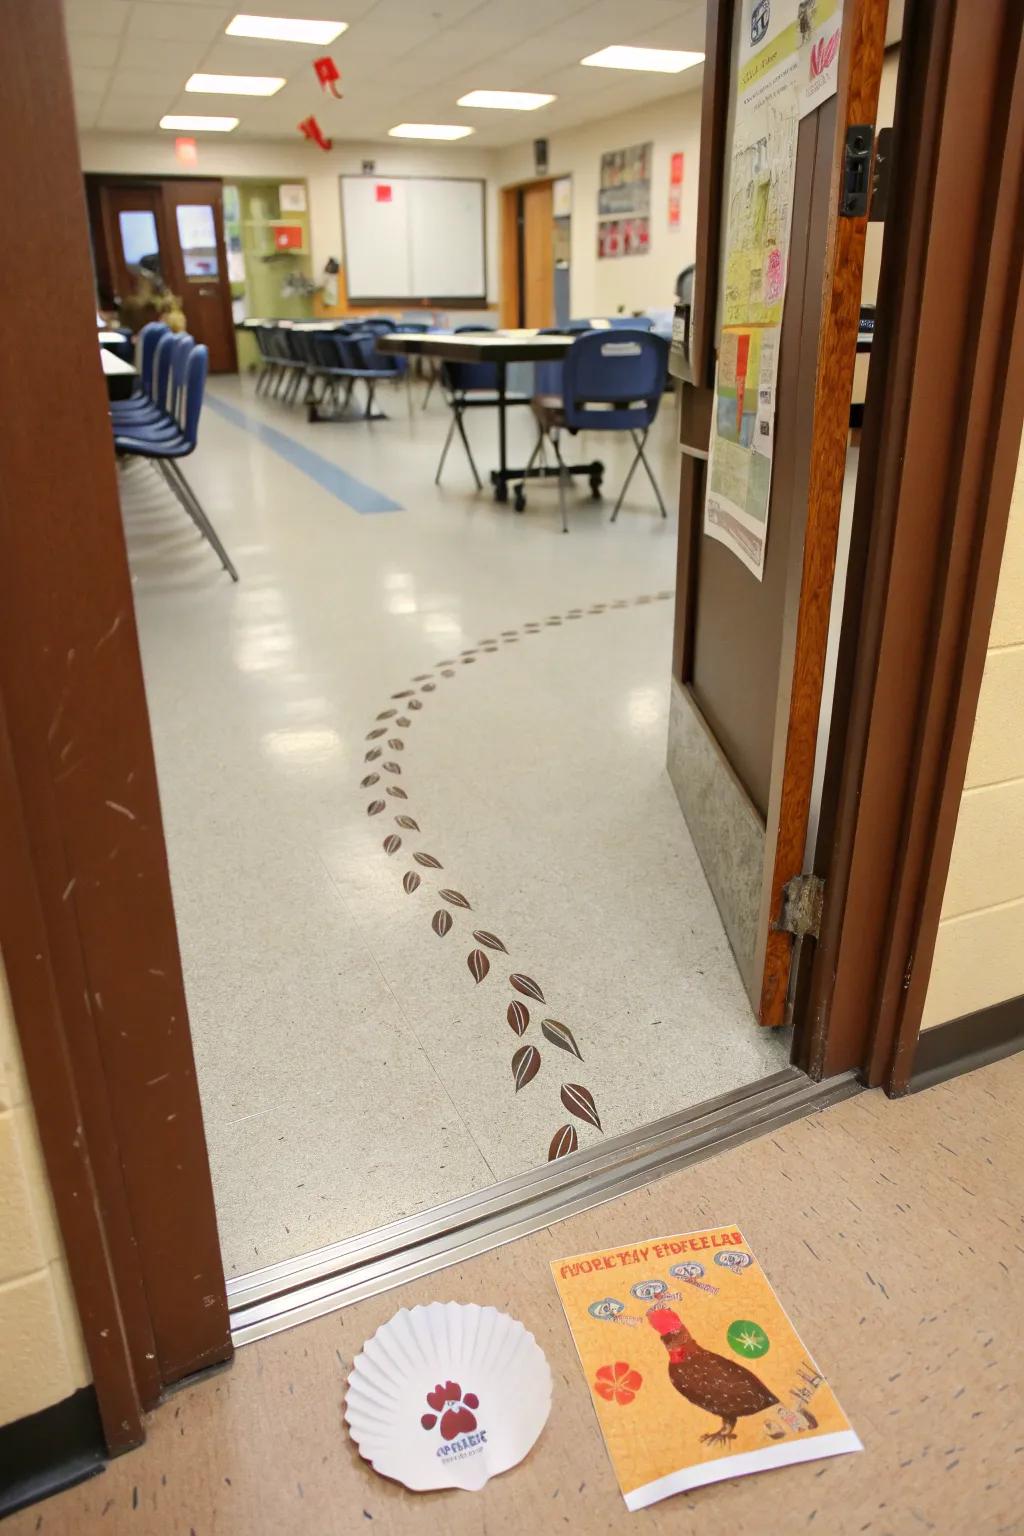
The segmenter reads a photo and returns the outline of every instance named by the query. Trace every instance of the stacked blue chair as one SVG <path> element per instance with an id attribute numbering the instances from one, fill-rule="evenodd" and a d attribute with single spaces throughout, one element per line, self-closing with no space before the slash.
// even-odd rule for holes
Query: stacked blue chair
<path id="1" fill-rule="evenodd" d="M 161 338 L 155 376 L 158 392 L 147 405 L 141 402 L 133 415 L 118 413 L 113 416 L 114 445 L 118 455 L 145 458 L 157 469 L 203 536 L 210 542 L 233 581 L 239 581 L 237 571 L 212 524 L 180 468 L 178 461 L 192 453 L 196 446 L 208 364 L 208 350 L 186 334 Z M 160 365 L 165 355 L 169 361 L 163 381 L 167 401 L 160 399 Z"/>
<path id="2" fill-rule="evenodd" d="M 563 428 L 572 434 L 585 430 L 629 432 L 636 450 L 611 517 L 614 523 L 638 463 L 642 462 L 655 493 L 662 516 L 668 517 L 661 494 L 644 450 L 649 430 L 656 416 L 667 378 L 668 343 L 648 330 L 617 328 L 613 330 L 589 330 L 579 335 L 564 358 L 561 399 L 535 395 L 532 405 L 542 433 L 550 441 L 559 467 L 559 492 L 563 532 L 568 532 L 566 491 L 571 473 L 562 456 L 557 434 Z M 517 488 L 517 502 L 523 491 Z"/>

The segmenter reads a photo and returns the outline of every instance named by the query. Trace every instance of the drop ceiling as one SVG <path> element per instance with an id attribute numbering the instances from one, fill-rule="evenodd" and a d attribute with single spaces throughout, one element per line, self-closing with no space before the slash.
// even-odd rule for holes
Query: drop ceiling
<path id="1" fill-rule="evenodd" d="M 476 132 L 459 144 L 493 149 L 619 112 L 701 85 L 701 67 L 673 76 L 581 67 L 578 60 L 612 43 L 703 51 L 705 0 L 269 0 L 220 5 L 198 0 L 66 0 L 66 18 L 79 129 L 152 134 L 164 113 L 224 114 L 241 119 L 235 137 L 296 139 L 298 121 L 314 112 L 328 137 L 365 142 L 382 139 L 393 124 L 405 121 L 471 124 Z M 238 10 L 349 22 L 348 30 L 327 47 L 225 37 L 225 27 Z M 184 93 L 184 83 L 193 72 L 283 76 L 288 83 L 270 99 Z M 456 99 L 476 88 L 549 92 L 559 99 L 532 113 L 459 108 Z M 343 99 L 336 102 L 320 90 L 311 61 L 326 51 L 341 68 Z"/>

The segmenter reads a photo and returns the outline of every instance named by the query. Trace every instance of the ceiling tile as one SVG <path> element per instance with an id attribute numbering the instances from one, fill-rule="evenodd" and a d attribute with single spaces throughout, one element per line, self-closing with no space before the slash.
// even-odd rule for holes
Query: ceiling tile
<path id="1" fill-rule="evenodd" d="M 123 30 L 131 10 L 131 0 L 65 0 L 65 26 L 70 36 L 79 31 L 117 37 Z"/>
<path id="2" fill-rule="evenodd" d="M 77 123 L 80 129 L 88 129 L 94 127 L 103 99 L 102 94 L 75 92 L 75 114 Z"/>
<path id="3" fill-rule="evenodd" d="M 186 41 L 209 42 L 222 30 L 230 18 L 229 9 L 201 4 L 148 3 L 144 0 L 136 0 L 128 25 L 128 36 L 150 38 L 160 41 Z"/>
<path id="4" fill-rule="evenodd" d="M 121 73 L 137 69 L 148 69 L 156 66 L 176 69 L 180 75 L 182 82 L 197 69 L 203 52 L 203 45 L 192 42 L 170 41 L 136 37 L 127 37 L 121 42 L 117 70 Z"/>
<path id="5" fill-rule="evenodd" d="M 116 37 L 109 35 L 86 33 L 70 34 L 68 41 L 72 66 L 108 68 L 114 65 L 118 54 L 118 41 Z"/>
<path id="6" fill-rule="evenodd" d="M 98 115 L 96 127 L 103 129 L 112 129 L 155 132 L 158 128 L 159 117 L 166 108 L 142 98 L 137 98 L 129 100 L 106 101 Z"/>
<path id="7" fill-rule="evenodd" d="M 72 63 L 72 79 L 75 90 L 85 93 L 101 93 L 106 89 L 111 77 L 111 71 L 107 69 L 80 66 Z"/>
<path id="8" fill-rule="evenodd" d="M 184 81 L 180 72 L 172 67 L 167 68 L 154 67 L 144 70 L 120 70 L 113 77 L 108 92 L 108 100 L 157 96 L 163 98 L 169 96 L 177 97 L 183 89 Z M 154 66 L 159 62 L 154 60 Z"/>

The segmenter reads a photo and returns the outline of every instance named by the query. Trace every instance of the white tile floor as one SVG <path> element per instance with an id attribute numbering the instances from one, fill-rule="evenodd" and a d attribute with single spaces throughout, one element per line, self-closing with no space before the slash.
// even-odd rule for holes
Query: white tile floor
<path id="1" fill-rule="evenodd" d="M 780 1068 L 789 1042 L 755 1027 L 708 889 L 664 769 L 672 602 L 633 602 L 672 588 L 676 520 L 662 521 L 640 476 L 614 528 L 604 507 L 576 492 L 569 537 L 560 534 L 554 488 L 534 491 L 522 517 L 476 493 L 457 445 L 438 490 L 432 476 L 447 420 L 440 402 L 410 419 L 403 394 L 386 395 L 387 422 L 307 426 L 300 411 L 254 400 L 251 381 L 215 380 L 214 397 L 288 436 L 270 442 L 210 409 L 188 473 L 241 571 L 235 588 L 151 471 L 136 463 L 123 472 L 123 500 L 197 1059 L 227 1271 L 238 1275 L 471 1190 L 543 1161 L 558 1127 L 571 1123 L 583 1146 L 602 1132 L 562 1106 L 563 1083 L 589 1090 L 604 1134 L 615 1134 Z M 360 514 L 283 456 L 305 447 L 401 505 L 400 511 Z M 670 402 L 657 426 L 654 462 L 670 509 L 677 475 Z M 591 436 L 579 457 L 602 456 L 615 494 L 625 467 L 621 443 Z M 495 422 L 481 411 L 468 424 L 482 470 L 493 462 Z M 516 1093 L 511 1058 L 532 1043 L 541 1067 Z M 582 1060 L 543 1035 L 543 1018 L 568 1025 Z M 378 714 L 391 708 L 380 760 L 365 761 Z M 515 451 L 532 445 L 529 414 L 512 413 Z M 531 1013 L 522 1039 L 505 1022 L 515 998 Z M 512 990 L 511 972 L 534 978 L 544 1003 Z M 477 984 L 466 961 L 476 949 L 491 967 Z M 464 893 L 472 910 L 445 903 L 440 887 Z M 430 917 L 443 909 L 454 922 L 439 938 Z M 506 953 L 473 939 L 474 929 L 496 935 Z M 415 687 L 419 711 L 390 695 Z M 413 862 L 414 851 L 433 854 L 440 871 Z M 411 896 L 401 886 L 407 870 L 422 878 Z M 392 857 L 381 846 L 389 833 L 404 840 Z"/>

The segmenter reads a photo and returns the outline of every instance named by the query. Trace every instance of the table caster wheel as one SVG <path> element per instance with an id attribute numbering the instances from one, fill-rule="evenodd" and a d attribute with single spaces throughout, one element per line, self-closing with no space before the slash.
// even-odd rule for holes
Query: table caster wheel
<path id="1" fill-rule="evenodd" d="M 601 499 L 602 493 L 602 484 L 603 476 L 599 475 L 592 475 L 589 481 L 591 497 L 594 499 Z"/>
<path id="2" fill-rule="evenodd" d="M 518 513 L 522 513 L 526 505 L 526 497 L 522 485 L 515 487 L 514 491 L 513 500 L 514 510 Z"/>
<path id="3" fill-rule="evenodd" d="M 498 481 L 494 487 L 494 498 L 497 503 L 505 505 L 508 501 L 508 487 L 504 482 Z"/>

